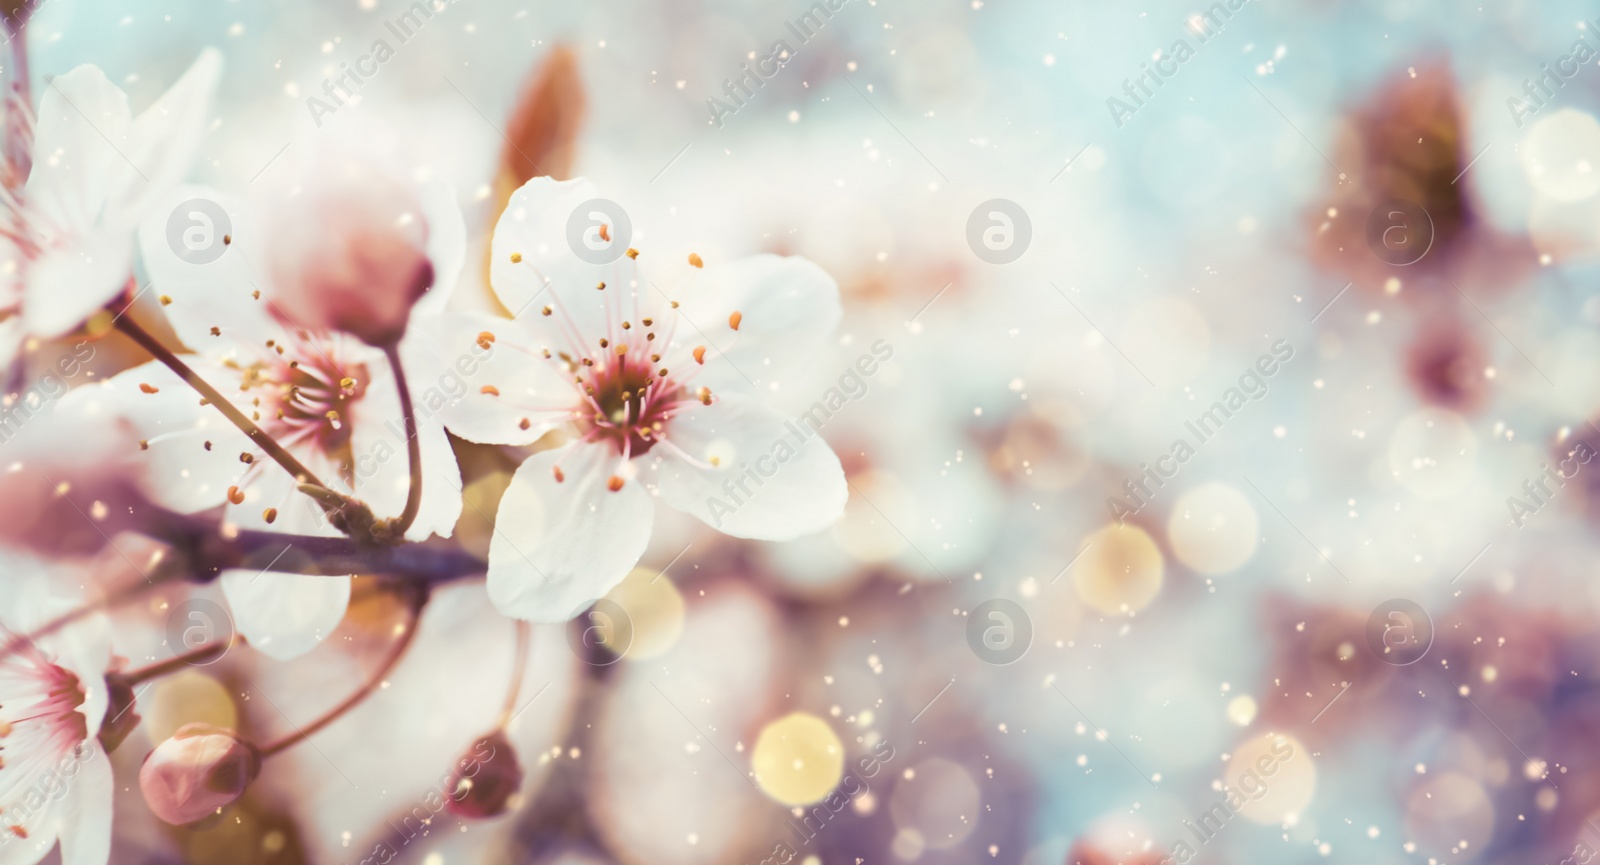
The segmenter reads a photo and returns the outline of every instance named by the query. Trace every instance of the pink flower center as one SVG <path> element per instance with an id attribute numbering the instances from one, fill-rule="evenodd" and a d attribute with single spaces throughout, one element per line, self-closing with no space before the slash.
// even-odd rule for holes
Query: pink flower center
<path id="1" fill-rule="evenodd" d="M 638 291 L 638 279 L 627 279 L 631 291 L 621 291 L 602 282 L 597 285 L 598 301 L 604 308 L 604 335 L 597 338 L 579 326 L 557 292 L 552 292 L 550 305 L 543 307 L 541 316 L 551 319 L 564 350 L 542 349 L 542 359 L 560 365 L 564 376 L 575 389 L 580 403 L 572 409 L 538 405 L 535 410 L 561 412 L 577 424 L 580 441 L 589 444 L 610 444 L 619 459 L 618 471 L 608 479 L 609 490 L 618 491 L 625 485 L 626 463 L 660 445 L 696 465 L 704 465 L 673 443 L 670 422 L 681 413 L 715 402 L 710 388 L 691 384 L 705 364 L 706 346 L 687 347 L 673 341 L 681 314 L 676 301 L 658 312 L 671 318 L 662 322 L 647 312 Z M 727 322 L 731 330 L 738 331 L 743 315 L 734 311 Z M 552 470 L 557 482 L 563 482 L 564 475 L 558 463 Z M 522 263 L 522 255 L 511 253 L 512 264 Z M 697 255 L 690 258 L 691 265 L 700 266 Z"/>
<path id="2" fill-rule="evenodd" d="M 31 643 L 0 663 L 0 832 L 27 838 L 26 822 L 31 815 L 22 799 L 35 785 L 35 780 L 56 769 L 62 758 L 71 753 L 88 738 L 86 718 L 78 710 L 86 700 L 86 693 L 76 675 L 57 664 Z M 0 644 L 8 644 L 15 635 L 0 627 Z"/>
<path id="3" fill-rule="evenodd" d="M 579 376 L 590 412 L 588 416 L 580 418 L 579 425 L 584 441 L 608 441 L 614 445 L 618 454 L 637 456 L 647 453 L 663 436 L 666 423 L 683 402 L 684 388 L 668 376 L 659 375 L 646 357 L 633 358 L 630 353 L 616 358 L 610 366 L 593 366 L 588 377 Z"/>
<path id="4" fill-rule="evenodd" d="M 4 309 L 0 311 L 0 321 L 20 313 L 21 295 L 19 282 L 14 282 L 31 264 L 44 256 L 46 250 L 59 245 L 58 238 L 63 234 L 39 208 L 28 209 L 25 187 L 31 171 L 35 116 L 25 97 L 12 94 L 4 99 L 4 107 L 10 122 L 5 124 L 4 140 L 0 142 L 0 237 L 13 245 L 21 260 L 16 263 L 17 273 L 2 274 L 8 278 L 0 282 L 18 284 L 19 291 L 3 298 Z"/>
<path id="5" fill-rule="evenodd" d="M 254 419 L 285 445 L 310 444 L 336 460 L 348 457 L 352 434 L 351 409 L 365 394 L 369 377 L 365 364 L 345 362 L 308 338 L 303 343 L 301 351 L 281 351 L 276 362 L 257 365 L 247 370 L 242 382 L 245 392 L 261 388 L 267 392 L 254 398 Z"/>

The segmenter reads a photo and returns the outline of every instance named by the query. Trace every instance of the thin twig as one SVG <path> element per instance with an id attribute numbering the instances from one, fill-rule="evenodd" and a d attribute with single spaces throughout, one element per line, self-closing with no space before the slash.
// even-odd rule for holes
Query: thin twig
<path id="1" fill-rule="evenodd" d="M 188 666 L 205 664 L 218 658 L 243 640 L 236 634 L 225 641 L 216 641 L 211 644 L 162 661 L 119 674 L 120 678 L 131 687 L 152 679 L 159 678 Z"/>
<path id="2" fill-rule="evenodd" d="M 396 344 L 388 344 L 383 350 L 393 373 L 400 400 L 404 428 L 407 438 L 407 449 L 409 462 L 410 484 L 405 507 L 394 528 L 394 534 L 397 539 L 403 539 L 406 532 L 414 522 L 420 510 L 423 486 L 420 447 L 420 431 L 417 427 L 412 397 Z"/>
<path id="3" fill-rule="evenodd" d="M 260 748 L 260 754 L 263 759 L 270 757 L 306 740 L 362 702 L 377 689 L 402 658 L 414 639 L 421 610 L 427 599 L 426 591 L 416 591 L 407 600 L 407 617 L 404 631 L 395 642 L 379 667 L 363 685 L 335 707 L 311 723 L 279 739 Z"/>
<path id="4" fill-rule="evenodd" d="M 141 594 L 185 576 L 185 568 L 181 562 L 170 558 L 162 560 L 153 571 L 148 582 L 136 583 L 107 597 L 83 605 L 60 615 L 24 634 L 16 634 L 0 646 L 0 661 L 4 661 L 28 646 L 92 615 L 110 609 L 116 604 L 131 600 Z"/>
<path id="5" fill-rule="evenodd" d="M 120 316 L 115 323 L 116 327 L 181 377 L 264 451 L 300 482 L 326 488 L 326 484 L 235 406 L 214 387 L 206 381 L 180 358 L 134 321 L 131 316 Z"/>
<path id="6" fill-rule="evenodd" d="M 531 639 L 531 627 L 528 621 L 518 619 L 515 623 L 516 630 L 515 653 L 513 675 L 501 715 L 496 729 L 504 730 L 513 718 L 527 666 Z"/>

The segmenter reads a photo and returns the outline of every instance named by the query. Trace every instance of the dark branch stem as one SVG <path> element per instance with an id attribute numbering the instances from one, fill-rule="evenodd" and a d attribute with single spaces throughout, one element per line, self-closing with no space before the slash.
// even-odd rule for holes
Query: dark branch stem
<path id="1" fill-rule="evenodd" d="M 326 488 L 322 481 L 270 435 L 264 431 L 174 353 L 134 321 L 130 315 L 122 314 L 117 317 L 115 324 L 117 328 L 181 377 L 264 451 L 300 482 Z"/>
<path id="2" fill-rule="evenodd" d="M 0 642 L 0 662 L 29 645 L 91 615 L 107 610 L 168 583 L 181 580 L 204 584 L 213 581 L 225 570 L 237 569 L 323 576 L 382 575 L 402 585 L 424 589 L 483 574 L 485 562 L 450 542 L 441 540 L 385 546 L 366 545 L 350 538 L 283 534 L 259 530 L 224 531 L 216 521 L 151 507 L 140 532 L 172 547 L 144 582 L 133 584 L 106 597 L 62 614 L 26 634 L 15 634 Z M 0 630 L 0 638 L 10 633 Z"/>
<path id="3" fill-rule="evenodd" d="M 378 546 L 347 537 L 300 535 L 248 529 L 223 532 L 214 520 L 154 509 L 142 532 L 174 547 L 174 556 L 188 562 L 186 574 L 194 582 L 210 582 L 224 570 L 235 569 L 329 576 L 357 574 L 389 576 L 403 583 L 429 586 L 483 574 L 486 563 L 452 542 L 435 540 Z"/>
<path id="4" fill-rule="evenodd" d="M 393 374 L 401 405 L 403 423 L 406 436 L 409 463 L 410 483 L 407 500 L 404 509 L 392 533 L 398 538 L 402 538 L 415 520 L 420 510 L 423 486 L 419 430 L 416 423 L 412 397 L 406 378 L 402 362 L 396 344 L 389 344 L 383 349 Z"/>
<path id="5" fill-rule="evenodd" d="M 420 612 L 427 599 L 426 589 L 406 589 L 405 593 L 407 605 L 407 614 L 404 631 L 396 640 L 380 665 L 363 685 L 336 706 L 314 721 L 302 728 L 260 748 L 261 757 L 265 759 L 283 751 L 309 738 L 362 702 L 374 692 L 399 662 L 411 644 L 416 632 Z"/>

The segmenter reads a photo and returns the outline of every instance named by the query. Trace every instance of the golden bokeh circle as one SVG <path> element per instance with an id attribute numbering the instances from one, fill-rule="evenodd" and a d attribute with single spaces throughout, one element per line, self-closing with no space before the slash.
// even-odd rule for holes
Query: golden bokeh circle
<path id="1" fill-rule="evenodd" d="M 1316 789 L 1317 772 L 1311 750 L 1294 736 L 1269 731 L 1242 742 L 1233 750 L 1224 772 L 1224 781 L 1245 798 L 1237 813 L 1253 822 L 1268 825 L 1281 825 L 1304 813 L 1311 803 Z"/>
<path id="2" fill-rule="evenodd" d="M 631 626 L 631 646 L 615 646 L 611 644 L 622 633 L 621 629 L 612 628 L 601 631 L 600 642 L 609 649 L 633 660 L 649 659 L 662 655 L 676 643 L 683 631 L 685 606 L 682 596 L 669 576 L 651 568 L 636 568 L 605 596 L 625 610 Z"/>
<path id="3" fill-rule="evenodd" d="M 214 678 L 196 669 L 188 669 L 157 680 L 148 693 L 141 698 L 138 705 L 144 728 L 152 742 L 160 742 L 170 737 L 178 728 L 190 723 L 203 723 L 226 729 L 236 729 L 238 721 L 237 708 L 229 691 Z"/>
<path id="4" fill-rule="evenodd" d="M 1259 521 L 1254 506 L 1240 490 L 1228 484 L 1211 481 L 1188 491 L 1177 500 L 1167 525 L 1169 542 L 1176 558 L 1200 574 L 1219 575 L 1236 570 L 1244 565 L 1256 554 L 1259 538 Z"/>
<path id="5" fill-rule="evenodd" d="M 802 712 L 795 712 L 771 722 L 763 728 L 757 738 L 751 759 L 757 782 L 762 790 L 778 802 L 791 806 L 810 804 L 826 797 L 842 779 L 844 747 L 833 729 L 821 718 Z"/>
<path id="6" fill-rule="evenodd" d="M 1077 592 L 1083 601 L 1101 613 L 1109 615 L 1124 615 L 1138 611 L 1150 603 L 1160 591 L 1164 576 L 1164 561 L 1162 553 L 1146 531 L 1134 525 L 1107 525 L 1084 540 L 1087 547 L 1074 569 Z"/>

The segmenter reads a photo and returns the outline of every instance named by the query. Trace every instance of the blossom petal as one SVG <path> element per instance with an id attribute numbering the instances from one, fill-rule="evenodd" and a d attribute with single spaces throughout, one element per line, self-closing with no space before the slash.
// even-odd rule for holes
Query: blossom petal
<path id="1" fill-rule="evenodd" d="M 82 65 L 52 79 L 41 95 L 34 144 L 34 159 L 24 193 L 34 230 L 46 235 L 73 236 L 86 233 L 101 217 L 112 178 L 125 161 L 114 141 L 125 145 L 132 119 L 125 94 L 108 80 L 101 70 L 91 65 Z"/>
<path id="2" fill-rule="evenodd" d="M 221 583 L 238 631 L 254 648 L 276 660 L 288 660 L 311 650 L 336 627 L 345 615 L 351 591 L 351 577 L 305 575 L 230 569 L 222 574 Z"/>
<path id="3" fill-rule="evenodd" d="M 595 344 L 574 345 L 574 339 L 588 341 L 609 335 L 608 308 L 615 323 L 632 316 L 650 289 L 639 285 L 633 259 L 623 255 L 604 265 L 580 259 L 568 239 L 568 222 L 583 205 L 601 197 L 598 187 L 583 178 L 562 182 L 536 177 L 513 193 L 494 230 L 489 279 L 500 302 L 517 318 L 539 333 L 551 347 L 583 354 L 599 350 Z M 592 210 L 578 217 L 586 227 L 607 221 L 601 211 Z M 548 318 L 538 315 L 544 305 L 552 306 L 556 314 Z M 601 282 L 608 286 L 604 291 L 596 290 Z M 607 223 L 607 231 L 617 229 Z"/>
<path id="4" fill-rule="evenodd" d="M 459 280 L 466 254 L 466 227 L 453 185 L 438 180 L 419 186 L 418 194 L 428 229 L 426 254 L 434 270 L 434 282 L 428 292 L 413 305 L 412 315 L 442 313 L 446 308 Z"/>
<path id="5" fill-rule="evenodd" d="M 386 364 L 369 367 L 371 378 L 361 399 L 350 406 L 345 422 L 350 424 L 350 450 L 354 465 L 342 465 L 337 473 L 340 482 L 324 476 L 323 480 L 367 503 L 378 517 L 398 515 L 407 499 L 410 475 L 406 433 L 394 379 Z M 353 486 L 345 483 L 346 479 L 353 480 Z M 436 490 L 428 489 L 428 497 Z"/>
<path id="6" fill-rule="evenodd" d="M 134 227 L 146 208 L 187 175 L 204 133 L 213 98 L 222 74 L 222 55 L 216 49 L 206 48 L 174 84 L 132 122 L 123 152 L 127 159 L 117 161 L 107 202 L 107 219 L 114 224 Z"/>
<path id="7" fill-rule="evenodd" d="M 9 825 L 0 824 L 0 865 L 35 865 L 46 858 L 55 846 L 63 818 L 57 805 L 47 799 L 39 810 L 30 813 L 18 821 L 28 835 L 25 840 L 14 834 Z M 102 860 L 93 865 L 106 865 L 106 860 Z"/>
<path id="8" fill-rule="evenodd" d="M 261 345 L 268 339 L 281 339 L 286 331 L 272 319 L 265 293 L 268 283 L 258 266 L 264 259 L 257 218 L 243 200 L 208 187 L 185 185 L 167 191 L 139 227 L 138 241 L 151 292 L 163 300 L 163 310 L 181 341 L 192 350 L 214 356 L 241 341 Z"/>
<path id="9" fill-rule="evenodd" d="M 419 425 L 419 434 L 421 452 L 422 473 L 425 480 L 422 502 L 417 518 L 406 534 L 408 538 L 415 541 L 425 540 L 431 535 L 449 538 L 452 534 L 462 512 L 462 486 L 461 471 L 453 449 L 443 427 L 434 422 Z"/>
<path id="10" fill-rule="evenodd" d="M 732 536 L 768 540 L 787 540 L 822 530 L 840 518 L 849 493 L 841 463 L 820 435 L 747 398 L 723 397 L 709 406 L 691 409 L 670 422 L 667 433 L 671 447 L 658 446 L 649 453 L 655 481 L 661 500 Z"/>
<path id="11" fill-rule="evenodd" d="M 127 236 L 137 227 L 140 211 L 159 198 L 189 170 L 220 70 L 220 54 L 208 49 L 181 80 L 136 121 L 131 118 L 125 95 L 94 66 L 81 66 L 53 80 L 41 98 L 34 162 L 25 191 L 29 224 L 45 254 L 27 270 L 24 316 L 32 333 L 51 338 L 77 326 L 117 294 L 131 270 L 132 244 Z"/>
<path id="12" fill-rule="evenodd" d="M 518 468 L 500 504 L 489 554 L 487 589 L 492 602 L 506 615 L 538 622 L 560 622 L 569 619 L 582 604 L 602 597 L 625 577 L 642 555 L 648 543 L 653 519 L 653 502 L 638 481 L 628 481 L 616 492 L 607 488 L 616 463 L 607 448 L 578 444 L 534 454 Z M 551 469 L 559 463 L 565 479 L 558 483 Z"/>
<path id="13" fill-rule="evenodd" d="M 100 383 L 74 389 L 62 398 L 59 409 L 92 424 L 119 421 L 133 431 L 123 446 L 129 463 L 138 466 L 145 481 L 145 491 L 158 505 L 190 514 L 223 503 L 229 486 L 239 484 L 247 466 L 240 461 L 240 453 L 257 451 L 256 446 L 213 407 L 199 405 L 198 397 L 178 375 L 156 360 L 122 372 Z"/>
<path id="14" fill-rule="evenodd" d="M 708 363 L 704 383 L 716 391 L 727 388 L 748 389 L 751 380 L 761 388 L 792 375 L 827 345 L 843 316 L 837 283 L 817 265 L 804 258 L 757 255 L 719 264 L 710 263 L 676 294 L 683 314 L 702 332 L 678 330 L 679 338 L 704 337 L 714 353 L 721 353 L 731 366 Z M 737 314 L 737 330 L 731 324 Z"/>
<path id="15" fill-rule="evenodd" d="M 225 517 L 228 522 L 241 528 L 296 534 L 335 537 L 343 534 L 330 523 L 323 509 L 310 497 L 299 491 L 297 480 L 274 461 L 257 450 L 256 461 L 249 469 L 249 476 L 237 481 L 243 495 L 241 502 L 226 506 Z M 321 451 L 307 453 L 306 467 L 347 495 L 352 491 L 338 481 L 331 461 L 321 458 Z M 268 510 L 273 512 L 269 521 Z"/>
<path id="16" fill-rule="evenodd" d="M 502 318 L 480 314 L 453 313 L 416 318 L 401 348 L 420 417 L 433 419 L 471 442 L 527 446 L 570 419 L 570 409 L 579 399 L 576 389 L 555 364 L 543 358 L 518 323 Z"/>
<path id="17" fill-rule="evenodd" d="M 106 865 L 111 849 L 114 782 L 110 761 L 97 740 L 92 739 L 81 744 L 79 753 L 65 759 L 72 761 L 65 765 L 74 769 L 61 768 L 62 783 L 68 788 L 60 831 L 61 865 Z"/>
<path id="18" fill-rule="evenodd" d="M 58 578 L 62 572 L 50 561 L 16 549 L 0 547 L 0 597 L 7 599 L 0 618 L 0 635 L 27 633 L 76 610 L 85 603 L 86 597 L 77 590 L 67 588 L 66 581 Z M 40 645 L 58 664 L 72 673 L 85 685 L 85 700 L 77 709 L 84 716 L 88 734 L 92 737 L 98 734 L 109 702 L 104 680 L 112 659 L 110 625 L 104 614 L 95 612 L 73 627 L 41 638 Z"/>
<path id="19" fill-rule="evenodd" d="M 59 336 L 79 326 L 120 292 L 131 274 L 133 247 L 132 237 L 112 228 L 73 237 L 67 245 L 50 248 L 29 266 L 26 281 L 23 316 L 29 331 L 45 339 Z"/>
<path id="20" fill-rule="evenodd" d="M 69 628 L 41 637 L 37 647 L 54 663 L 70 672 L 84 688 L 86 701 L 77 709 L 84 715 L 88 739 L 81 744 L 52 737 L 50 743 L 37 736 L 30 743 L 12 742 L 26 749 L 10 756 L 11 766 L 0 764 L 0 806 L 8 809 L 0 818 L 0 865 L 31 865 L 43 859 L 61 837 L 63 862 L 104 865 L 109 851 L 112 784 L 109 763 L 96 738 L 107 706 L 105 675 L 111 659 L 109 625 L 103 614 L 95 614 Z M 63 585 L 72 573 L 21 551 L 0 547 L 0 594 L 7 600 L 0 612 L 0 637 L 29 632 L 79 607 L 86 599 Z M 60 782 L 61 796 L 27 792 L 29 787 L 44 783 L 50 773 Z M 13 664 L 5 687 L 15 690 L 20 667 Z M 19 825 L 28 837 L 24 840 L 12 829 Z M 76 744 L 81 750 L 75 754 L 68 749 Z M 40 747 L 49 748 L 53 753 L 38 753 Z"/>
<path id="21" fill-rule="evenodd" d="M 77 628 L 70 638 L 58 637 L 45 643 L 45 647 L 54 653 L 57 664 L 73 673 L 82 685 L 85 699 L 78 711 L 84 718 L 88 736 L 92 739 L 98 735 L 105 723 L 116 718 L 107 718 L 110 702 L 105 676 L 112 663 L 112 643 L 109 620 L 97 613 L 89 624 Z M 75 599 L 69 604 L 62 604 L 56 611 L 56 615 L 64 615 L 72 611 L 83 600 Z"/>

